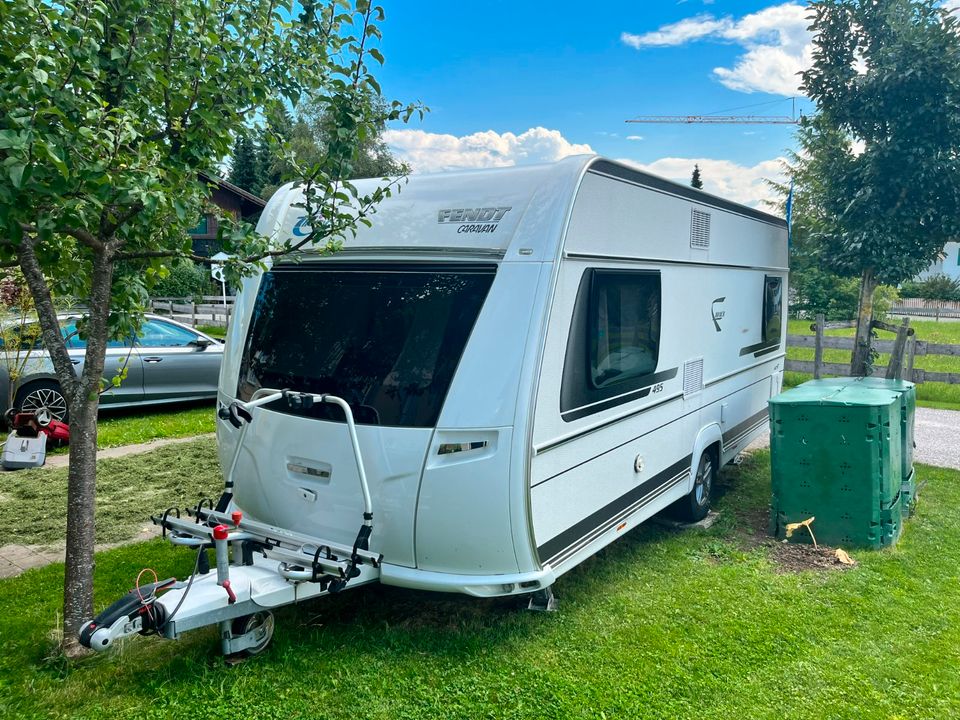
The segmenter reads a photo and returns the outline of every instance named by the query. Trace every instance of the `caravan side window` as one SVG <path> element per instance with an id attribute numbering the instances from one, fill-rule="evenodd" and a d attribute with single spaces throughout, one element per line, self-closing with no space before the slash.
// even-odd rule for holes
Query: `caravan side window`
<path id="1" fill-rule="evenodd" d="M 564 420 L 571 421 L 647 395 L 655 383 L 660 343 L 660 324 L 661 280 L 659 272 L 591 269 L 584 273 L 578 293 L 566 354 L 561 391 L 561 413 Z"/>
<path id="2" fill-rule="evenodd" d="M 782 278 L 773 276 L 765 276 L 764 285 L 762 328 L 762 343 L 779 345 L 782 331 Z"/>

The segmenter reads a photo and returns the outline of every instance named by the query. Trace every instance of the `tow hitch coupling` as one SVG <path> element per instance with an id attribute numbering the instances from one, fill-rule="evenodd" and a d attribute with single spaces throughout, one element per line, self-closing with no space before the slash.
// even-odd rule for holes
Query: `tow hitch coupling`
<path id="1" fill-rule="evenodd" d="M 81 628 L 79 639 L 82 645 L 90 649 L 104 650 L 113 644 L 115 640 L 135 634 L 147 635 L 160 630 L 166 621 L 166 609 L 156 601 L 158 592 L 172 588 L 177 582 L 176 577 L 140 586 L 132 590 L 112 604 Z"/>

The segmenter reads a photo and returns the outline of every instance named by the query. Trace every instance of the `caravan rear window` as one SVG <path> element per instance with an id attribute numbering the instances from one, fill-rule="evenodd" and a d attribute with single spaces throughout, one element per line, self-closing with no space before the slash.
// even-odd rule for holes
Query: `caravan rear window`
<path id="1" fill-rule="evenodd" d="M 349 264 L 336 262 L 320 267 L 307 265 L 279 266 L 263 276 L 241 364 L 238 397 L 246 401 L 261 387 L 334 394 L 349 402 L 357 423 L 409 427 L 434 427 L 457 365 L 492 282 L 495 266 L 451 265 Z M 293 410 L 281 402 L 270 409 L 330 420 L 344 420 L 341 410 L 328 404 L 317 405 L 309 410 Z"/>
<path id="2" fill-rule="evenodd" d="M 779 346 L 782 330 L 782 278 L 774 276 L 765 276 L 764 286 L 762 338 L 763 342 Z"/>

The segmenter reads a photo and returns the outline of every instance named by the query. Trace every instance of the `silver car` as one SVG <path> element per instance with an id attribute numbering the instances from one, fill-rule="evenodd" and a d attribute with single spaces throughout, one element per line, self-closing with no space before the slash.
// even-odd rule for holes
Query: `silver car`
<path id="1" fill-rule="evenodd" d="M 106 407 L 122 407 L 216 398 L 219 372 L 223 354 L 223 345 L 220 341 L 183 324 L 155 315 L 146 315 L 141 330 L 135 339 L 109 341 L 106 353 L 104 377 L 108 384 L 126 364 L 127 374 L 118 387 L 111 387 L 101 395 L 101 404 Z M 68 421 L 67 404 L 49 357 L 43 349 L 32 350 L 15 389 L 13 407 L 26 410 L 35 410 L 45 406 L 56 419 Z M 60 315 L 61 328 L 70 357 L 80 373 L 84 361 L 85 343 L 78 335 L 76 324 L 81 315 L 69 313 Z M 0 413 L 6 412 L 10 391 L 10 372 L 6 360 L 0 354 Z"/>

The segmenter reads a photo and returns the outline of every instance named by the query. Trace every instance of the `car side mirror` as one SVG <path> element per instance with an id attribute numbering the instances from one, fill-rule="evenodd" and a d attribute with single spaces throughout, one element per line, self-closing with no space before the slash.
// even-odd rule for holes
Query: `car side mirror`
<path id="1" fill-rule="evenodd" d="M 200 350 L 204 350 L 215 343 L 211 340 L 206 338 L 197 337 L 189 344 L 196 346 Z"/>

